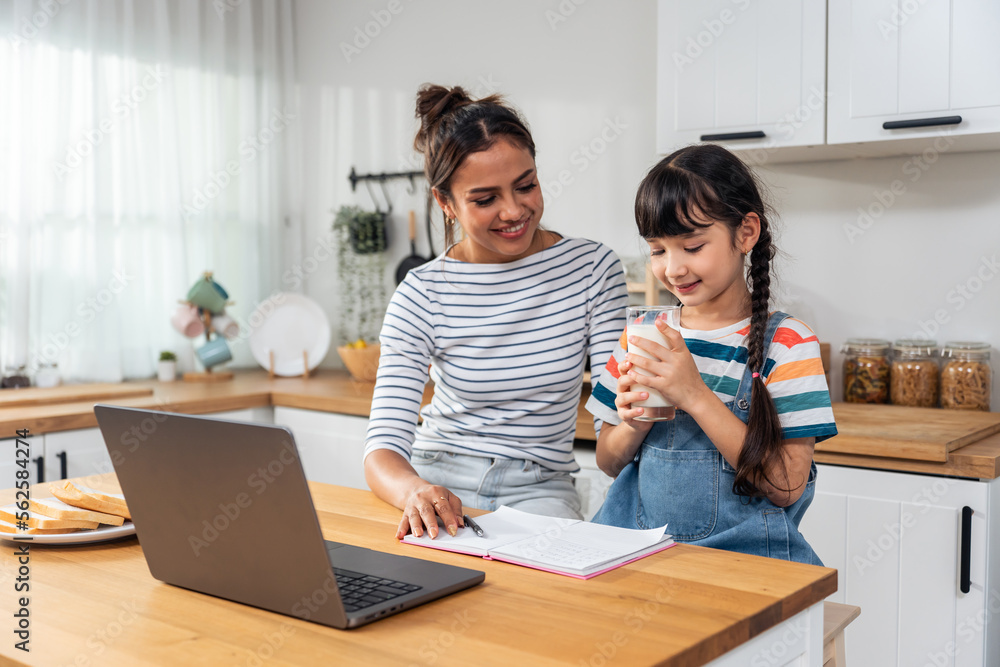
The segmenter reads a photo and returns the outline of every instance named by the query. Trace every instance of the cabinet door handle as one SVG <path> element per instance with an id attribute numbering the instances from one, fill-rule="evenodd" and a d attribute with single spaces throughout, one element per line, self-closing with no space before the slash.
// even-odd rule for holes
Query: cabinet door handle
<path id="1" fill-rule="evenodd" d="M 960 565 L 960 578 L 959 587 L 961 592 L 965 594 L 969 593 L 971 589 L 971 537 L 973 510 L 968 506 L 963 506 L 962 511 L 961 556 Z"/>
<path id="2" fill-rule="evenodd" d="M 766 134 L 762 131 L 749 131 L 745 132 L 741 132 L 714 134 L 707 134 L 699 136 L 701 141 L 722 141 L 765 138 Z"/>
<path id="3" fill-rule="evenodd" d="M 962 117 L 959 115 L 942 117 L 884 122 L 882 126 L 885 130 L 905 129 L 946 125 L 956 125 L 962 123 Z"/>
<path id="4" fill-rule="evenodd" d="M 37 483 L 41 483 L 45 482 L 45 471 L 44 456 L 41 455 L 31 460 L 36 464 L 37 468 Z"/>
<path id="5" fill-rule="evenodd" d="M 60 479 L 68 479 L 68 473 L 67 452 L 63 451 L 56 455 L 60 462 L 60 472 L 61 476 Z"/>

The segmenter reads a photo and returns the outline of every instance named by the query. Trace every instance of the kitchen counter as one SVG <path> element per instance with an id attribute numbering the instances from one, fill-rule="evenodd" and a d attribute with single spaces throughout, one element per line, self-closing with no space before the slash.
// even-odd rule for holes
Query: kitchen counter
<path id="1" fill-rule="evenodd" d="M 769 654 L 815 666 L 822 664 L 823 600 L 837 589 L 836 570 L 681 544 L 586 581 L 455 553 L 407 546 L 393 538 L 399 512 L 367 492 L 311 482 L 310 489 L 324 538 L 382 551 L 485 571 L 485 583 L 355 630 L 342 631 L 164 584 L 151 577 L 139 541 L 133 538 L 111 543 L 65 547 L 31 546 L 27 565 L 18 565 L 12 545 L 4 544 L 0 573 L 30 567 L 30 654 L 15 649 L 11 616 L 7 616 L 6 640 L 0 646 L 0 663 L 23 665 L 289 665 L 343 664 L 388 665 L 582 665 L 614 664 L 683 667 L 755 664 Z M 118 488 L 113 474 L 87 482 L 111 492 Z M 5 591 L 4 605 L 16 603 L 12 586 Z M 13 490 L 0 491 L 0 504 L 13 500 Z M 38 487 L 32 497 L 49 495 Z"/>
<path id="2" fill-rule="evenodd" d="M 200 414 L 267 406 L 279 406 L 368 417 L 373 384 L 353 380 L 345 371 L 321 370 L 309 378 L 269 378 L 265 371 L 241 371 L 232 381 L 215 383 L 160 382 L 153 380 L 129 382 L 123 385 L 148 390 L 149 394 L 84 400 L 75 399 L 71 386 L 49 389 L 3 390 L 0 394 L 0 437 L 13 437 L 15 430 L 26 428 L 36 434 L 95 427 L 97 423 L 92 409 L 95 402 L 193 414 Z M 1000 432 L 947 453 L 946 460 L 942 462 L 817 450 L 815 460 L 822 463 L 888 470 L 984 479 L 1000 478 Z M 595 439 L 592 418 L 584 408 L 585 397 L 581 401 L 576 435 L 579 440 L 591 441 Z M 1 400 L 9 396 L 45 402 L 39 404 L 4 407 Z M 424 395 L 425 402 L 429 400 L 433 389 L 429 386 Z M 62 402 L 52 402 L 54 395 Z M 79 385 L 81 392 L 88 386 Z"/>

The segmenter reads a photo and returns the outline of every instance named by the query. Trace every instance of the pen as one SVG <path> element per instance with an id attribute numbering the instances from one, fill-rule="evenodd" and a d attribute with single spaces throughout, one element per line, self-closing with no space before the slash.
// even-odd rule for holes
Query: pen
<path id="1" fill-rule="evenodd" d="M 485 534 L 482 528 L 470 517 L 467 514 L 462 516 L 466 525 L 466 526 L 472 528 L 476 534 L 480 537 L 485 537 Z"/>

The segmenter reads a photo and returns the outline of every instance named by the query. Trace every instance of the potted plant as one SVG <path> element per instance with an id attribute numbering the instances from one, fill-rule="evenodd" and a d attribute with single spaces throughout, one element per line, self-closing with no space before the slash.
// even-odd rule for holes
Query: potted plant
<path id="1" fill-rule="evenodd" d="M 356 380 L 374 381 L 377 370 L 380 350 L 377 342 L 388 298 L 385 282 L 387 240 L 384 213 L 365 211 L 355 206 L 344 206 L 337 211 L 332 227 L 337 253 L 340 309 L 338 331 L 338 351 L 345 366 Z"/>
<path id="2" fill-rule="evenodd" d="M 163 351 L 160 353 L 157 370 L 158 379 L 163 382 L 168 382 L 176 380 L 176 355 L 170 351 Z"/>

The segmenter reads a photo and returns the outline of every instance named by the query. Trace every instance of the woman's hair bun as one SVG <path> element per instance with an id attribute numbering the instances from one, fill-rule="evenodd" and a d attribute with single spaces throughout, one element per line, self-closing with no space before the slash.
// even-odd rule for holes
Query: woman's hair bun
<path id="1" fill-rule="evenodd" d="M 450 88 L 435 84 L 426 84 L 418 90 L 416 110 L 416 115 L 422 119 L 433 120 L 462 106 L 472 103 L 473 101 L 461 86 L 457 86 Z"/>
<path id="2" fill-rule="evenodd" d="M 416 108 L 416 117 L 420 119 L 420 129 L 415 139 L 415 148 L 422 153 L 427 146 L 429 137 L 433 136 L 435 130 L 442 118 L 464 106 L 475 102 L 460 85 L 450 88 L 435 84 L 425 84 L 418 90 Z"/>

